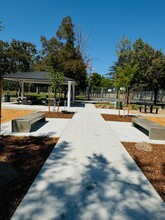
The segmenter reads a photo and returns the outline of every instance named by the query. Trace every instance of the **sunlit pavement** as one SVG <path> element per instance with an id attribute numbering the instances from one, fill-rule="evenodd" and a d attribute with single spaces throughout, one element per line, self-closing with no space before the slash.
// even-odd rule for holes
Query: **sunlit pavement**
<path id="1" fill-rule="evenodd" d="M 165 215 L 165 206 L 162 200 L 121 144 L 119 139 L 107 122 L 101 116 L 98 110 L 91 104 L 86 104 L 80 108 L 74 108 L 77 112 L 67 125 L 64 130 L 57 144 L 43 167 L 16 211 L 12 219 L 21 219 L 49 220 L 60 219 L 75 220 L 79 219 L 84 220 L 111 220 L 152 219 L 163 220 Z"/>

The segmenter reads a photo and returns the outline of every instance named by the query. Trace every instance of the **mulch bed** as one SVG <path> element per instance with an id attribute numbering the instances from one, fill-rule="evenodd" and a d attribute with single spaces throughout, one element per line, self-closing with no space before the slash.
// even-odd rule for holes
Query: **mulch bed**
<path id="1" fill-rule="evenodd" d="M 138 143 L 123 142 L 122 143 L 128 152 L 142 171 L 147 178 L 161 197 L 165 203 L 165 145 L 161 144 L 149 144 L 152 146 L 152 150 L 150 151 L 146 151 L 142 149 L 140 150 L 137 149 L 135 145 Z"/>
<path id="2" fill-rule="evenodd" d="M 119 115 L 105 114 L 101 114 L 104 119 L 104 120 L 109 121 L 113 121 L 128 122 L 132 122 L 132 118 L 136 116 L 130 116 L 132 115 L 124 116 L 123 118 L 123 115 Z"/>
<path id="3" fill-rule="evenodd" d="M 4 136 L 0 138 L 0 161 L 1 163 L 5 162 L 11 165 L 18 174 L 18 177 L 4 185 L 0 185 L 0 219 L 6 220 L 11 218 L 11 217 L 19 204 L 28 190 L 38 173 L 44 164 L 47 158 L 51 152 L 58 140 L 58 138 L 36 137 L 22 137 L 8 136 Z"/>
<path id="4" fill-rule="evenodd" d="M 48 118 L 60 118 L 71 119 L 73 117 L 74 113 L 75 112 L 69 112 L 65 111 L 63 112 L 43 112 L 45 113 L 45 117 Z"/>
<path id="5" fill-rule="evenodd" d="M 150 182 L 153 186 L 164 202 L 165 200 L 165 145 L 163 144 L 150 144 L 152 149 L 151 151 L 146 151 L 143 147 L 141 149 L 137 149 L 137 146 L 136 148 L 137 143 L 131 142 L 122 142 L 123 145 L 139 167 Z M 128 122 L 132 122 L 132 118 L 135 117 L 130 115 L 123 118 L 123 116 L 106 114 L 102 114 L 102 117 L 107 121 L 113 121 Z M 163 125 L 164 119 L 160 118 L 149 118 L 148 116 L 148 119 L 158 123 L 160 124 L 161 121 L 161 125 Z M 144 145 L 144 147 L 146 143 L 142 143 L 142 147 Z"/>

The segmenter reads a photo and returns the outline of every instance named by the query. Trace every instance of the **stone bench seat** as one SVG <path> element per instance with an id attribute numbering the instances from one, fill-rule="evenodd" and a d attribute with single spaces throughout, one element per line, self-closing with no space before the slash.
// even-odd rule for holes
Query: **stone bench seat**
<path id="1" fill-rule="evenodd" d="M 45 121 L 45 117 L 44 113 L 38 112 L 36 113 L 32 113 L 28 115 L 24 116 L 14 119 L 11 121 L 12 127 L 12 132 L 30 132 L 32 128 L 32 125 L 39 121 L 43 121 L 43 122 Z"/>
<path id="2" fill-rule="evenodd" d="M 165 140 L 165 126 L 162 126 L 156 123 L 146 119 L 142 118 L 133 118 L 132 122 L 132 126 L 136 127 L 136 126 L 138 127 L 139 126 L 143 128 L 148 131 L 149 135 L 149 139 L 161 140 Z"/>

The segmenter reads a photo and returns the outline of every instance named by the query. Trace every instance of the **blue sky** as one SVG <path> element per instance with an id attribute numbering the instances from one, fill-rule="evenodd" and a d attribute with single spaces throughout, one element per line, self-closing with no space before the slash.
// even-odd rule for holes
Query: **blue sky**
<path id="1" fill-rule="evenodd" d="M 84 35 L 90 35 L 88 43 L 88 55 L 92 60 L 91 64 L 95 71 L 103 75 L 108 73 L 109 68 L 117 58 L 115 53 L 116 45 L 124 34 L 133 42 L 140 37 L 147 43 L 151 44 L 156 49 L 160 49 L 165 53 L 165 0 L 80 0 L 4 0 L 0 0 L 0 20 L 5 28 L 0 34 L 0 40 L 9 41 L 14 38 L 14 39 L 26 41 L 34 43 L 37 47 L 37 49 L 41 49 L 40 37 L 44 36 L 49 39 L 50 37 L 54 36 L 63 18 L 69 15 L 72 17 L 72 20 L 75 25 L 80 25 Z"/>

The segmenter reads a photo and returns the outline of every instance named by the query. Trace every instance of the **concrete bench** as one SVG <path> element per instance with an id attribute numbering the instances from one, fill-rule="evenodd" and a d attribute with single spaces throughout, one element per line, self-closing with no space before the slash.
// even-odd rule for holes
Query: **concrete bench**
<path id="1" fill-rule="evenodd" d="M 45 121 L 45 117 L 44 113 L 38 112 L 36 113 L 32 113 L 28 115 L 24 116 L 14 119 L 11 121 L 12 125 L 12 132 L 30 132 L 32 128 L 32 125 L 39 121 Z"/>
<path id="2" fill-rule="evenodd" d="M 146 119 L 142 118 L 133 118 L 132 122 L 132 126 L 138 127 L 139 126 L 143 128 L 149 132 L 149 139 L 161 140 L 165 140 L 165 126 L 162 126 L 156 123 Z"/>

